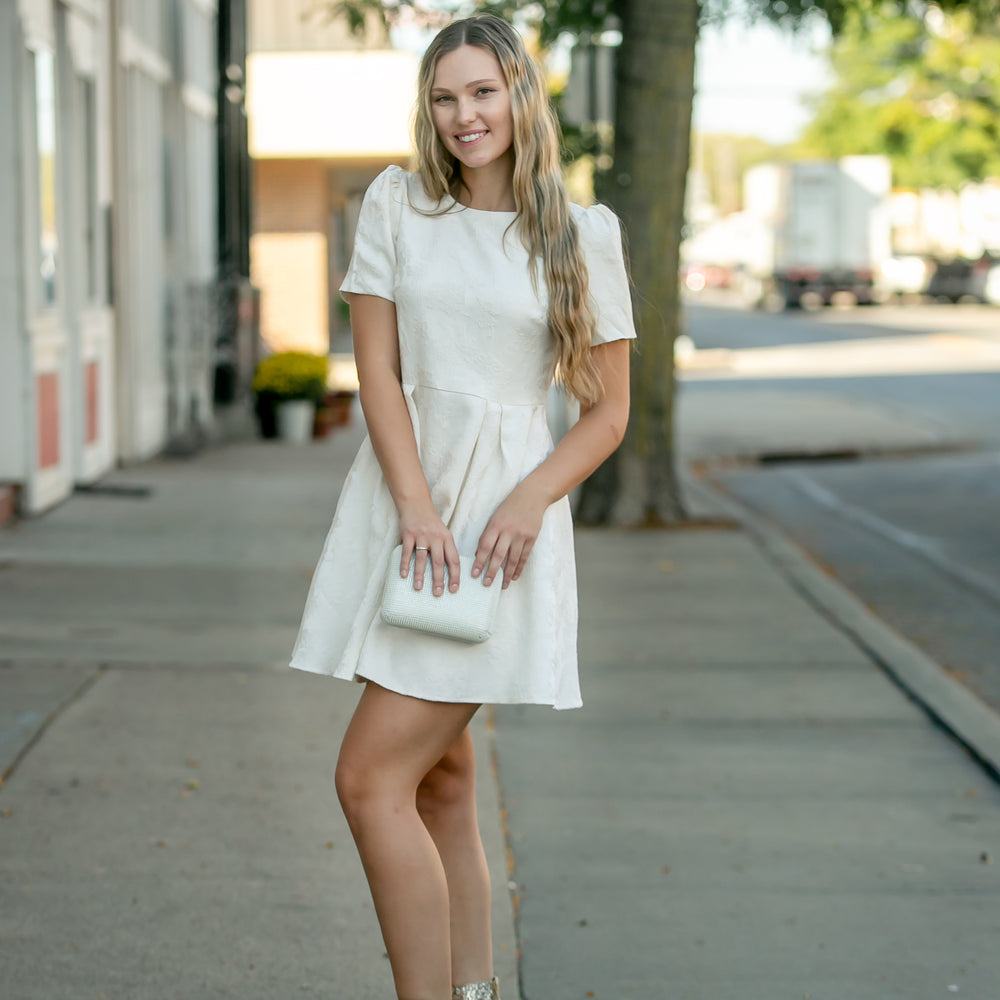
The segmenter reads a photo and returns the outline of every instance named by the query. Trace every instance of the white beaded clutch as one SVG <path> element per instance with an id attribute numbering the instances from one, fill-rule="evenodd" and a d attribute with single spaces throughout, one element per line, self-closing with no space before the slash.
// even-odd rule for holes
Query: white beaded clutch
<path id="1" fill-rule="evenodd" d="M 483 585 L 481 576 L 475 579 L 470 575 L 475 556 L 460 556 L 461 572 L 459 589 L 456 593 L 449 592 L 447 567 L 445 571 L 445 589 L 443 595 L 435 596 L 433 592 L 429 559 L 425 572 L 423 589 L 415 590 L 413 586 L 414 562 L 412 558 L 407 576 L 402 578 L 399 571 L 402 555 L 402 544 L 392 551 L 386 574 L 381 604 L 381 620 L 389 625 L 416 630 L 471 643 L 483 642 L 492 635 L 496 612 L 500 597 L 503 575 L 500 569 L 489 588 Z"/>

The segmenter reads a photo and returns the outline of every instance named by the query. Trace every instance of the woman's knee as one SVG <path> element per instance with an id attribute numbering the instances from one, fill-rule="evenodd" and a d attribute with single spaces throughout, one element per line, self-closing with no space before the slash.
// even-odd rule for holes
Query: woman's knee
<path id="1" fill-rule="evenodd" d="M 374 785 L 374 776 L 370 774 L 364 766 L 354 760 L 352 756 L 342 751 L 337 763 L 334 778 L 335 789 L 341 806 L 351 826 L 362 816 L 366 803 L 370 800 Z"/>
<path id="2" fill-rule="evenodd" d="M 421 817 L 426 821 L 452 815 L 475 813 L 475 763 L 470 743 L 468 748 L 453 749 L 426 774 L 417 789 L 416 805 Z"/>

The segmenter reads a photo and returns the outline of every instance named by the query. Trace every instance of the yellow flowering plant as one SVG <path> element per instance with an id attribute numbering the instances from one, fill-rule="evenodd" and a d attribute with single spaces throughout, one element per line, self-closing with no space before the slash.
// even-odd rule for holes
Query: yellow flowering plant
<path id="1" fill-rule="evenodd" d="M 326 392 L 327 360 L 325 356 L 295 351 L 279 352 L 262 360 L 258 366 L 251 386 L 258 396 L 270 395 L 280 400 L 308 400 L 318 404 L 322 403 Z"/>

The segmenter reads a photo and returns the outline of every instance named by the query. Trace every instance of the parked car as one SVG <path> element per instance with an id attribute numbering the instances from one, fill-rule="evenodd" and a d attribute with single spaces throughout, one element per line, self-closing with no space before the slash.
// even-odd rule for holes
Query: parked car
<path id="1" fill-rule="evenodd" d="M 1000 254 L 986 252 L 978 261 L 973 264 L 970 287 L 971 293 L 978 301 L 995 305 L 1000 305 Z"/>
<path id="2" fill-rule="evenodd" d="M 721 265 L 705 264 L 686 264 L 682 269 L 682 275 L 684 286 L 690 291 L 696 292 L 713 288 L 726 288 L 730 287 L 731 275 L 730 268 Z"/>
<path id="3" fill-rule="evenodd" d="M 976 260 L 959 257 L 948 260 L 936 260 L 925 292 L 931 299 L 955 302 L 988 302 L 986 295 L 987 284 L 990 274 L 1000 262 L 1000 258 L 989 253 L 985 253 Z"/>
<path id="4" fill-rule="evenodd" d="M 1000 256 L 990 253 L 985 253 L 976 260 L 961 257 L 907 256 L 891 257 L 882 263 L 877 283 L 878 294 L 884 300 L 894 297 L 906 298 L 918 298 L 950 302 L 984 302 L 1000 304 Z"/>
<path id="5" fill-rule="evenodd" d="M 984 278 L 984 284 L 983 293 L 985 301 L 990 304 L 1000 306 L 1000 263 L 995 263 L 988 270 Z"/>

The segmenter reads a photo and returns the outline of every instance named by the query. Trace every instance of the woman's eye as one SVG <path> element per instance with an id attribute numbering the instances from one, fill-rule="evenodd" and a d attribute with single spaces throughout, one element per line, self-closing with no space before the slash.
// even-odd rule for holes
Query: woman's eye
<path id="1" fill-rule="evenodd" d="M 451 98 L 447 95 L 440 95 L 434 99 L 434 103 L 442 103 L 450 100 Z"/>
<path id="2" fill-rule="evenodd" d="M 493 88 L 484 87 L 477 89 L 477 96 L 486 94 L 490 94 L 494 92 Z"/>

